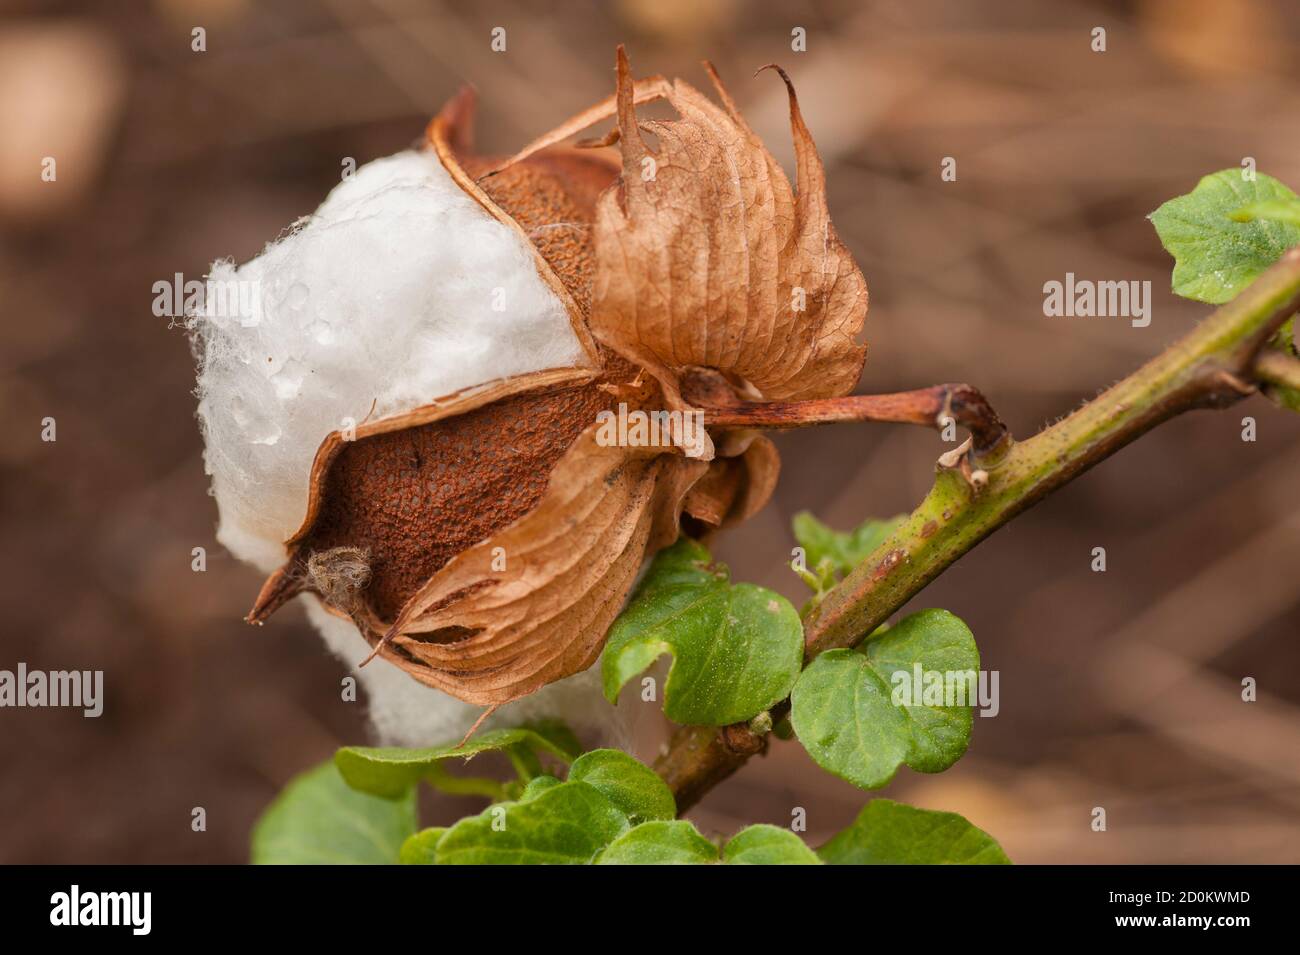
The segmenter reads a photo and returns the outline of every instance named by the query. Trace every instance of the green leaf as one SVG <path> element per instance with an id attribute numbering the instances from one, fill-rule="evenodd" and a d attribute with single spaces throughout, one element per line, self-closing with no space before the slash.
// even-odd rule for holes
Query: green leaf
<path id="1" fill-rule="evenodd" d="M 850 532 L 838 532 L 825 525 L 809 512 L 801 512 L 793 518 L 793 531 L 799 545 L 803 547 L 808 567 L 816 570 L 824 560 L 835 575 L 842 578 L 864 560 L 903 522 L 906 514 L 880 520 L 868 520 Z"/>
<path id="2" fill-rule="evenodd" d="M 519 797 L 519 801 L 529 801 L 549 789 L 562 784 L 561 780 L 553 776 L 547 775 L 540 775 L 529 781 Z"/>
<path id="3" fill-rule="evenodd" d="M 719 857 L 717 847 L 698 832 L 692 823 L 682 820 L 665 821 L 657 820 L 643 823 L 619 836 L 596 859 L 596 864 L 625 865 L 683 865 L 716 863 Z"/>
<path id="4" fill-rule="evenodd" d="M 816 763 L 833 774 L 866 789 L 878 788 L 889 782 L 902 762 L 919 772 L 939 772 L 951 766 L 965 751 L 969 743 L 980 659 L 973 637 L 963 622 L 947 611 L 931 609 L 913 614 L 855 650 L 832 650 L 818 656 L 802 674 L 792 694 L 791 722 L 799 739 Z M 943 683 L 937 700 L 925 693 L 934 677 L 944 679 L 952 693 L 963 691 L 962 698 L 943 693 Z M 917 664 L 922 669 L 921 695 L 902 693 L 912 689 Z M 966 705 L 942 705 L 965 700 Z M 969 673 L 969 683 L 960 682 Z"/>
<path id="5" fill-rule="evenodd" d="M 396 864 L 404 840 L 416 831 L 415 791 L 410 787 L 392 800 L 354 791 L 344 781 L 332 760 L 296 776 L 261 816 L 252 833 L 252 863 L 261 864 Z"/>
<path id="6" fill-rule="evenodd" d="M 711 564 L 708 550 L 684 537 L 675 545 L 659 553 L 625 611 L 612 626 L 601 663 L 605 694 L 613 703 L 623 685 L 665 653 L 674 657 L 664 689 L 664 713 L 679 724 L 724 725 L 748 719 L 787 696 L 799 673 L 803 650 L 803 628 L 794 607 L 781 595 L 750 584 L 731 585 L 725 566 Z"/>
<path id="7" fill-rule="evenodd" d="M 876 799 L 866 805 L 852 825 L 840 832 L 819 849 L 818 853 L 826 863 L 837 865 L 883 864 L 1010 864 L 1009 858 L 994 839 L 958 814 L 919 809 L 886 799 Z"/>
<path id="8" fill-rule="evenodd" d="M 399 862 L 404 865 L 430 865 L 435 864 L 436 845 L 447 829 L 442 827 L 427 828 L 408 837 L 400 847 Z"/>
<path id="9" fill-rule="evenodd" d="M 585 864 L 592 861 L 598 852 L 629 828 L 626 816 L 600 791 L 584 782 L 574 781 L 550 787 L 530 800 L 491 806 L 479 815 L 460 820 L 446 832 L 436 846 L 437 864 Z"/>
<path id="10" fill-rule="evenodd" d="M 819 857 L 792 831 L 764 824 L 750 826 L 740 831 L 723 847 L 723 863 L 737 865 L 814 865 L 822 863 Z"/>
<path id="11" fill-rule="evenodd" d="M 389 747 L 346 747 L 336 752 L 335 761 L 347 784 L 363 792 L 390 797 L 404 792 L 425 776 L 433 774 L 441 761 L 454 758 L 467 759 L 482 752 L 504 750 L 517 760 L 524 754 L 533 757 L 527 765 L 531 767 L 538 752 L 547 752 L 569 763 L 581 751 L 567 730 L 558 730 L 553 723 L 534 726 L 489 731 L 476 736 L 464 743 L 420 749 Z"/>
<path id="12" fill-rule="evenodd" d="M 1257 219 L 1287 223 L 1291 225 L 1300 226 L 1300 198 L 1291 198 L 1271 199 L 1254 202 L 1241 207 L 1229 215 L 1232 220 L 1238 222 L 1250 222 Z"/>
<path id="13" fill-rule="evenodd" d="M 676 815 L 675 801 L 669 788 L 654 771 L 629 755 L 614 749 L 599 749 L 583 754 L 571 767 L 568 781 L 582 781 L 598 789 L 634 824 L 655 820 L 673 820 Z"/>
<path id="14" fill-rule="evenodd" d="M 1241 169 L 1227 169 L 1204 177 L 1191 193 L 1167 201 L 1149 216 L 1166 250 L 1174 256 L 1173 291 L 1182 296 L 1217 305 L 1231 299 L 1291 247 L 1300 244 L 1300 226 L 1290 222 L 1256 217 L 1248 221 L 1234 221 L 1233 215 L 1265 202 L 1265 209 L 1275 208 L 1274 203 L 1294 201 L 1296 195 L 1278 180 L 1258 172 L 1254 181 L 1244 181 Z"/>

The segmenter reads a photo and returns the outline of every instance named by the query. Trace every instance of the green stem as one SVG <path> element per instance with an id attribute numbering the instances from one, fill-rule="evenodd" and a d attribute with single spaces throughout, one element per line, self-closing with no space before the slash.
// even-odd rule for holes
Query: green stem
<path id="1" fill-rule="evenodd" d="M 952 563 L 1007 521 L 1168 418 L 1194 408 L 1227 406 L 1254 390 L 1247 382 L 1256 353 L 1275 328 L 1300 305 L 1300 253 L 1292 252 L 1236 298 L 1147 364 L 1066 418 L 1024 442 L 1014 443 L 993 461 L 972 454 L 969 466 L 985 473 L 983 482 L 974 482 L 959 468 L 940 468 L 932 491 L 902 526 L 822 600 L 805 627 L 809 655 L 857 643 Z"/>
<path id="2" fill-rule="evenodd" d="M 1294 358 L 1280 351 L 1268 351 L 1260 354 L 1256 364 L 1257 375 L 1260 381 L 1266 384 L 1300 393 L 1300 359 Z"/>
<path id="3" fill-rule="evenodd" d="M 992 449 L 948 456 L 941 463 L 932 490 L 901 526 L 821 600 L 805 622 L 806 652 L 809 659 L 829 649 L 857 644 L 949 566 L 1003 524 L 1165 420 L 1196 407 L 1224 407 L 1254 391 L 1255 360 L 1264 342 L 1300 305 L 1300 251 L 1289 252 L 1241 294 L 1147 364 L 1060 422 L 1023 442 L 1004 441 Z M 709 728 L 682 727 L 655 766 L 678 795 L 679 805 L 689 805 L 764 746 L 746 727 Z"/>

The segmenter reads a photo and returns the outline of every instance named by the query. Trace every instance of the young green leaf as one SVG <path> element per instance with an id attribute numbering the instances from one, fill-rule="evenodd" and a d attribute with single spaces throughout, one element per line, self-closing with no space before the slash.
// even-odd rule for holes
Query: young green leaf
<path id="1" fill-rule="evenodd" d="M 572 761 L 580 750 L 569 731 L 558 729 L 554 724 L 539 724 L 534 726 L 489 731 L 478 735 L 464 743 L 421 749 L 407 749 L 395 747 L 345 747 L 336 753 L 335 762 L 347 783 L 358 790 L 380 796 L 392 797 L 404 792 L 435 769 L 442 761 L 455 758 L 466 759 L 483 752 L 503 750 L 518 761 L 527 757 L 529 766 L 535 765 L 537 752 L 546 752 L 567 762 Z"/>
<path id="2" fill-rule="evenodd" d="M 584 782 L 574 781 L 552 786 L 529 800 L 490 806 L 479 815 L 460 820 L 443 835 L 436 847 L 436 864 L 584 864 L 592 862 L 598 852 L 629 828 L 626 816 L 600 791 Z"/>
<path id="3" fill-rule="evenodd" d="M 672 793 L 664 782 L 654 771 L 629 755 L 614 749 L 598 749 L 585 754 L 573 763 L 568 777 L 569 781 L 583 781 L 601 791 L 634 825 L 651 820 L 673 820 L 676 815 L 676 806 Z"/>
<path id="4" fill-rule="evenodd" d="M 605 694 L 613 703 L 623 685 L 665 653 L 674 656 L 664 690 L 664 711 L 670 720 L 681 724 L 724 725 L 748 719 L 787 696 L 799 673 L 803 650 L 802 626 L 795 608 L 780 594 L 749 584 L 731 585 L 725 566 L 711 564 L 708 550 L 685 537 L 656 557 L 628 607 L 611 628 L 601 664 Z"/>
<path id="5" fill-rule="evenodd" d="M 791 723 L 800 742 L 822 768 L 865 789 L 879 788 L 890 781 L 901 763 L 921 772 L 940 772 L 953 764 L 968 747 L 980 660 L 972 634 L 962 621 L 946 611 L 933 609 L 916 612 L 855 650 L 831 650 L 819 656 L 802 673 L 792 693 Z"/>
<path id="6" fill-rule="evenodd" d="M 880 520 L 868 520 L 849 532 L 834 531 L 809 512 L 801 512 L 793 518 L 793 532 L 798 543 L 804 549 L 807 566 L 815 571 L 825 560 L 835 577 L 844 577 L 868 556 L 904 521 L 906 514 Z"/>
<path id="7" fill-rule="evenodd" d="M 692 823 L 682 820 L 644 822 L 624 833 L 607 846 L 596 859 L 596 864 L 623 865 L 680 865 L 717 863 L 719 856 L 717 847 L 698 832 Z"/>
<path id="8" fill-rule="evenodd" d="M 414 789 L 409 787 L 392 800 L 354 791 L 343 780 L 332 760 L 296 776 L 261 816 L 253 829 L 251 859 L 254 864 L 396 864 L 403 841 L 417 830 Z"/>
<path id="9" fill-rule="evenodd" d="M 750 826 L 740 831 L 723 847 L 723 863 L 737 865 L 821 865 L 821 859 L 792 831 L 764 824 Z"/>
<path id="10" fill-rule="evenodd" d="M 435 864 L 436 846 L 442 835 L 448 830 L 444 827 L 427 828 L 408 837 L 401 845 L 399 856 L 399 862 L 404 865 L 428 865 Z"/>
<path id="11" fill-rule="evenodd" d="M 561 780 L 553 776 L 547 775 L 540 775 L 530 780 L 524 788 L 519 798 L 522 803 L 535 798 L 543 792 L 562 784 Z"/>
<path id="12" fill-rule="evenodd" d="M 1217 305 L 1230 300 L 1291 247 L 1300 244 L 1300 224 L 1272 218 L 1255 217 L 1247 221 L 1235 221 L 1233 216 L 1251 208 L 1275 209 L 1295 199 L 1295 194 L 1278 180 L 1258 172 L 1253 181 L 1244 180 L 1242 170 L 1229 168 L 1204 177 L 1191 193 L 1168 200 L 1149 216 L 1165 249 L 1174 256 L 1173 291 L 1181 296 Z"/>
<path id="13" fill-rule="evenodd" d="M 1230 216 L 1235 222 L 1249 222 L 1259 219 L 1286 223 L 1300 227 L 1300 197 L 1270 199 L 1253 202 L 1234 211 Z"/>
<path id="14" fill-rule="evenodd" d="M 1009 858 L 993 838 L 955 813 L 923 810 L 885 799 L 876 799 L 866 805 L 852 825 L 836 835 L 817 851 L 824 862 L 836 865 L 886 864 L 1010 864 Z"/>

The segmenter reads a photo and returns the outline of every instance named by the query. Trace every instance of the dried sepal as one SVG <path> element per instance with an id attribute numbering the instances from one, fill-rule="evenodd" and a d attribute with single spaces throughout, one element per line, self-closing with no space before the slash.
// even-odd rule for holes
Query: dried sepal
<path id="1" fill-rule="evenodd" d="M 552 473 L 548 492 L 536 509 L 511 526 L 454 558 L 412 599 L 393 626 L 381 653 L 420 681 L 473 703 L 493 705 L 510 701 L 589 666 L 599 653 L 607 630 L 632 585 L 643 558 L 676 538 L 683 496 L 707 466 L 660 448 L 603 447 L 596 442 L 594 426 L 580 437 Z"/>
<path id="2" fill-rule="evenodd" d="M 371 567 L 365 596 L 377 619 L 393 619 L 413 593 L 452 556 L 528 512 L 543 495 L 549 471 L 612 395 L 596 386 L 594 373 L 585 369 L 560 369 L 503 379 L 447 396 L 410 412 L 360 424 L 352 431 L 334 431 L 323 440 L 312 465 L 306 512 L 300 527 L 286 542 L 289 559 L 264 585 L 247 619 L 259 623 L 295 594 L 314 587 L 307 568 L 312 555 L 345 546 L 365 550 Z"/>
<path id="3" fill-rule="evenodd" d="M 824 397 L 846 394 L 857 384 L 866 352 L 855 340 L 866 317 L 867 283 L 829 222 L 824 171 L 787 75 L 776 68 L 787 85 L 797 165 L 797 192 L 744 119 L 711 67 L 707 67 L 724 107 L 719 107 L 686 82 L 655 77 L 635 84 L 623 48 L 618 48 L 618 93 L 579 114 L 512 157 L 512 162 L 526 161 L 534 152 L 603 119 L 615 116 L 622 161 L 620 187 L 601 196 L 596 218 L 597 279 L 592 310 L 592 329 L 598 339 L 658 374 L 675 405 L 681 405 L 675 377 L 691 365 L 713 368 L 743 379 L 769 399 Z M 682 118 L 672 121 L 637 121 L 635 105 L 655 99 L 666 99 Z M 658 152 L 652 152 L 640 135 L 643 129 L 658 137 Z"/>
<path id="4" fill-rule="evenodd" d="M 691 487 L 684 504 L 685 512 L 703 525 L 704 532 L 740 523 L 748 519 L 766 504 L 775 488 L 780 469 L 780 457 L 775 445 L 766 437 L 751 431 L 728 432 L 717 447 L 717 455 L 704 475 Z"/>
<path id="5" fill-rule="evenodd" d="M 596 442 L 595 409 L 623 401 L 638 407 L 661 398 L 648 380 L 614 381 L 577 369 L 522 376 L 457 395 L 407 414 L 363 425 L 351 441 L 336 431 L 323 443 L 314 466 L 308 515 L 290 543 L 291 559 L 266 584 L 249 619 L 261 620 L 296 592 L 313 592 L 335 613 L 350 617 L 379 654 L 418 680 L 471 703 L 499 706 L 592 664 L 645 556 L 676 539 L 684 497 L 710 465 L 685 459 L 676 449 L 607 447 Z"/>
<path id="6" fill-rule="evenodd" d="M 592 322 L 596 336 L 624 353 L 676 372 L 693 365 L 717 369 L 743 378 L 767 398 L 808 398 L 848 393 L 857 384 L 866 350 L 855 342 L 867 310 L 867 283 L 831 227 L 826 206 L 824 172 L 790 85 L 790 111 L 798 168 L 796 194 L 780 167 L 739 114 L 717 76 L 709 69 L 723 109 L 685 82 L 675 80 L 664 94 L 680 120 L 637 122 L 633 83 L 625 54 L 619 50 L 617 120 L 624 166 L 620 190 L 604 194 L 596 213 L 597 273 Z M 656 136 L 659 150 L 652 152 L 641 136 L 642 128 Z"/>

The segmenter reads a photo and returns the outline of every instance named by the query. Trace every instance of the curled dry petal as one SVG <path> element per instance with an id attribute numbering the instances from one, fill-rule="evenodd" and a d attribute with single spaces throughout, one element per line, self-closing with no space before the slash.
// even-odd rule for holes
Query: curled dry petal
<path id="1" fill-rule="evenodd" d="M 550 491 L 537 508 L 517 523 L 454 558 L 407 606 L 392 629 L 398 634 L 385 652 L 418 679 L 470 702 L 492 705 L 507 702 L 591 665 L 603 645 L 606 631 L 621 608 L 645 555 L 676 540 L 682 497 L 709 465 L 650 448 L 603 447 L 596 442 L 594 427 L 583 434 L 552 473 Z"/>
<path id="2" fill-rule="evenodd" d="M 710 468 L 690 490 L 684 504 L 686 514 L 703 524 L 702 533 L 743 522 L 766 504 L 775 488 L 780 469 L 780 457 L 774 444 L 766 437 L 751 431 L 727 434 Z"/>
<path id="3" fill-rule="evenodd" d="M 456 554 L 530 511 L 541 500 L 550 470 L 611 396 L 592 385 L 593 373 L 583 369 L 562 369 L 510 378 L 468 390 L 403 414 L 361 424 L 353 435 L 331 432 L 318 450 L 311 471 L 307 512 L 299 530 L 286 542 L 291 555 L 286 565 L 268 580 L 249 617 L 259 622 L 299 591 L 313 588 L 307 568 L 313 554 L 348 546 L 367 552 L 371 572 L 364 597 L 375 620 L 391 621 L 425 581 Z"/>

